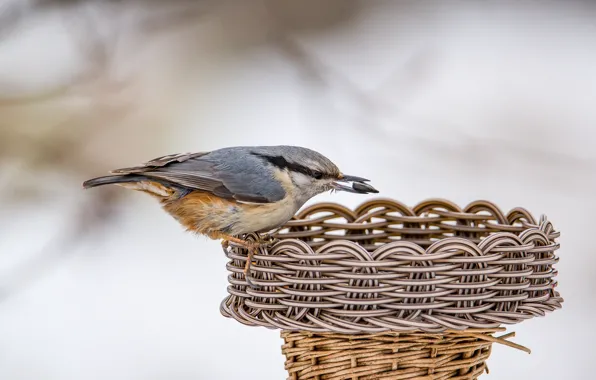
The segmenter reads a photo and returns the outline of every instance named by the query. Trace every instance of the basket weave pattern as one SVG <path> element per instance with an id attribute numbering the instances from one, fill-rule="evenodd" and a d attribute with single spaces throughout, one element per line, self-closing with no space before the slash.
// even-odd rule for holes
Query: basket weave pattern
<path id="1" fill-rule="evenodd" d="M 254 257 L 250 275 L 256 288 L 248 287 L 243 272 L 247 252 L 238 246 L 232 246 L 225 252 L 229 259 L 229 295 L 221 305 L 221 313 L 247 325 L 315 333 L 368 334 L 399 331 L 435 333 L 451 330 L 494 329 L 503 324 L 514 324 L 559 308 L 563 300 L 555 289 L 557 272 L 552 266 L 558 262 L 555 252 L 560 246 L 555 240 L 559 235 L 543 215 L 538 222 L 526 209 L 516 208 L 505 214 L 491 202 L 477 201 L 463 208 L 444 200 L 429 200 L 411 208 L 393 200 L 380 199 L 367 202 L 354 210 L 333 203 L 320 203 L 303 210 L 273 236 L 280 241 L 263 249 Z M 482 354 L 483 347 L 474 350 Z"/>
<path id="2" fill-rule="evenodd" d="M 331 380 L 354 379 L 362 380 L 379 379 L 425 379 L 429 380 L 458 379 L 477 379 L 484 371 L 488 372 L 486 362 L 491 352 L 493 338 L 491 334 L 498 331 L 495 329 L 462 333 L 450 332 L 443 334 L 415 333 L 387 334 L 370 334 L 353 336 L 329 333 L 281 332 L 285 343 L 281 349 L 287 359 L 285 363 L 289 380 Z"/>

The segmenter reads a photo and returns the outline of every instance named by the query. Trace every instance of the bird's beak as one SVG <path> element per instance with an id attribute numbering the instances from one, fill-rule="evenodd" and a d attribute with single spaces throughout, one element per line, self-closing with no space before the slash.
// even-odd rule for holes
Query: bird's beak
<path id="1" fill-rule="evenodd" d="M 371 193 L 379 193 L 374 187 L 364 182 L 368 182 L 370 180 L 360 177 L 340 174 L 337 181 L 333 182 L 334 189 L 338 191 L 344 191 L 354 193 L 366 194 Z M 341 182 L 352 182 L 352 186 L 345 185 Z"/>

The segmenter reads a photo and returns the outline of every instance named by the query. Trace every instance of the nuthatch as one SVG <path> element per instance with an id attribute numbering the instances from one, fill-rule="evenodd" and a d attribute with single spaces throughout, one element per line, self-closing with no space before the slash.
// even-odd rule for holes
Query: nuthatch
<path id="1" fill-rule="evenodd" d="M 306 148 L 293 146 L 244 146 L 224 148 L 207 152 L 168 155 L 154 159 L 140 166 L 113 170 L 110 175 L 87 180 L 83 184 L 84 189 L 109 184 L 115 184 L 131 189 L 145 192 L 157 198 L 164 209 L 188 230 L 215 239 L 223 239 L 222 245 L 226 247 L 232 242 L 247 248 L 249 255 L 244 272 L 248 274 L 253 252 L 263 243 L 243 240 L 235 236 L 251 233 L 268 232 L 287 223 L 304 203 L 316 195 L 329 190 L 344 191 L 355 193 L 378 193 L 364 178 L 342 174 L 336 165 L 318 152 Z"/>

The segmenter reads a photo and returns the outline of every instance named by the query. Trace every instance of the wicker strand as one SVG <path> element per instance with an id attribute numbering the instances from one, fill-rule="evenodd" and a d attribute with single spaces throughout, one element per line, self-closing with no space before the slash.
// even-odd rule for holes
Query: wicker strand
<path id="1" fill-rule="evenodd" d="M 491 352 L 492 343 L 499 343 L 522 350 L 529 353 L 529 349 L 506 340 L 515 335 L 512 333 L 496 338 L 492 335 L 505 329 L 471 329 L 467 331 L 447 331 L 440 334 L 434 334 L 418 332 L 410 333 L 394 333 L 347 335 L 331 333 L 319 333 L 282 331 L 281 335 L 285 342 L 281 349 L 286 358 L 285 368 L 288 372 L 288 380 L 360 380 L 383 379 L 387 380 L 418 379 L 432 380 L 455 379 L 476 379 L 483 373 L 488 371 L 486 362 Z"/>
<path id="2" fill-rule="evenodd" d="M 251 265 L 251 281 L 257 288 L 248 287 L 243 271 L 248 251 L 234 245 L 227 250 L 229 277 L 228 297 L 221 305 L 221 313 L 246 325 L 291 330 L 306 330 L 314 332 L 361 333 L 376 333 L 392 331 L 423 331 L 433 333 L 448 330 L 464 330 L 470 328 L 495 328 L 505 324 L 515 324 L 560 308 L 563 300 L 556 290 L 557 238 L 559 234 L 544 216 L 538 221 L 526 210 L 517 208 L 505 214 L 490 202 L 476 201 L 462 209 L 445 200 L 430 200 L 411 208 L 390 200 L 372 200 L 353 211 L 336 204 L 322 203 L 307 208 L 273 235 L 280 241 L 268 247 L 262 247 Z M 248 239 L 258 239 L 255 234 Z"/>

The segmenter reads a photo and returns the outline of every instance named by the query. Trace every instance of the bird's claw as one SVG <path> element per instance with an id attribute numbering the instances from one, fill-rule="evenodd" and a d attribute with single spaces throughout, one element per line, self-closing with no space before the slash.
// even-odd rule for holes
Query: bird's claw
<path id="1" fill-rule="evenodd" d="M 252 288 L 258 287 L 252 282 L 250 274 L 250 268 L 252 264 L 254 254 L 258 252 L 261 248 L 270 246 L 280 241 L 278 239 L 274 238 L 270 235 L 259 236 L 259 238 L 257 241 L 251 241 L 243 240 L 242 243 L 238 242 L 232 241 L 232 243 L 237 244 L 248 250 L 248 254 L 246 259 L 246 263 L 243 270 L 247 284 Z M 224 239 L 221 243 L 223 248 L 226 253 L 230 245 L 230 240 Z"/>
<path id="2" fill-rule="evenodd" d="M 260 235 L 258 241 L 254 241 L 248 242 L 247 247 L 248 251 L 247 260 L 243 272 L 245 276 L 245 279 L 248 285 L 249 286 L 254 289 L 259 287 L 253 283 L 251 278 L 250 271 L 251 266 L 253 263 L 253 255 L 258 252 L 260 248 L 265 247 L 269 247 L 275 244 L 281 240 L 276 238 L 271 235 Z"/>
<path id="3" fill-rule="evenodd" d="M 258 252 L 259 248 L 264 245 L 264 244 L 257 242 L 250 242 L 252 243 L 250 248 L 248 248 L 248 254 L 246 259 L 246 263 L 244 268 L 243 271 L 247 284 L 252 288 L 256 288 L 255 284 L 252 282 L 251 277 L 250 270 L 252 263 L 254 254 Z"/>

